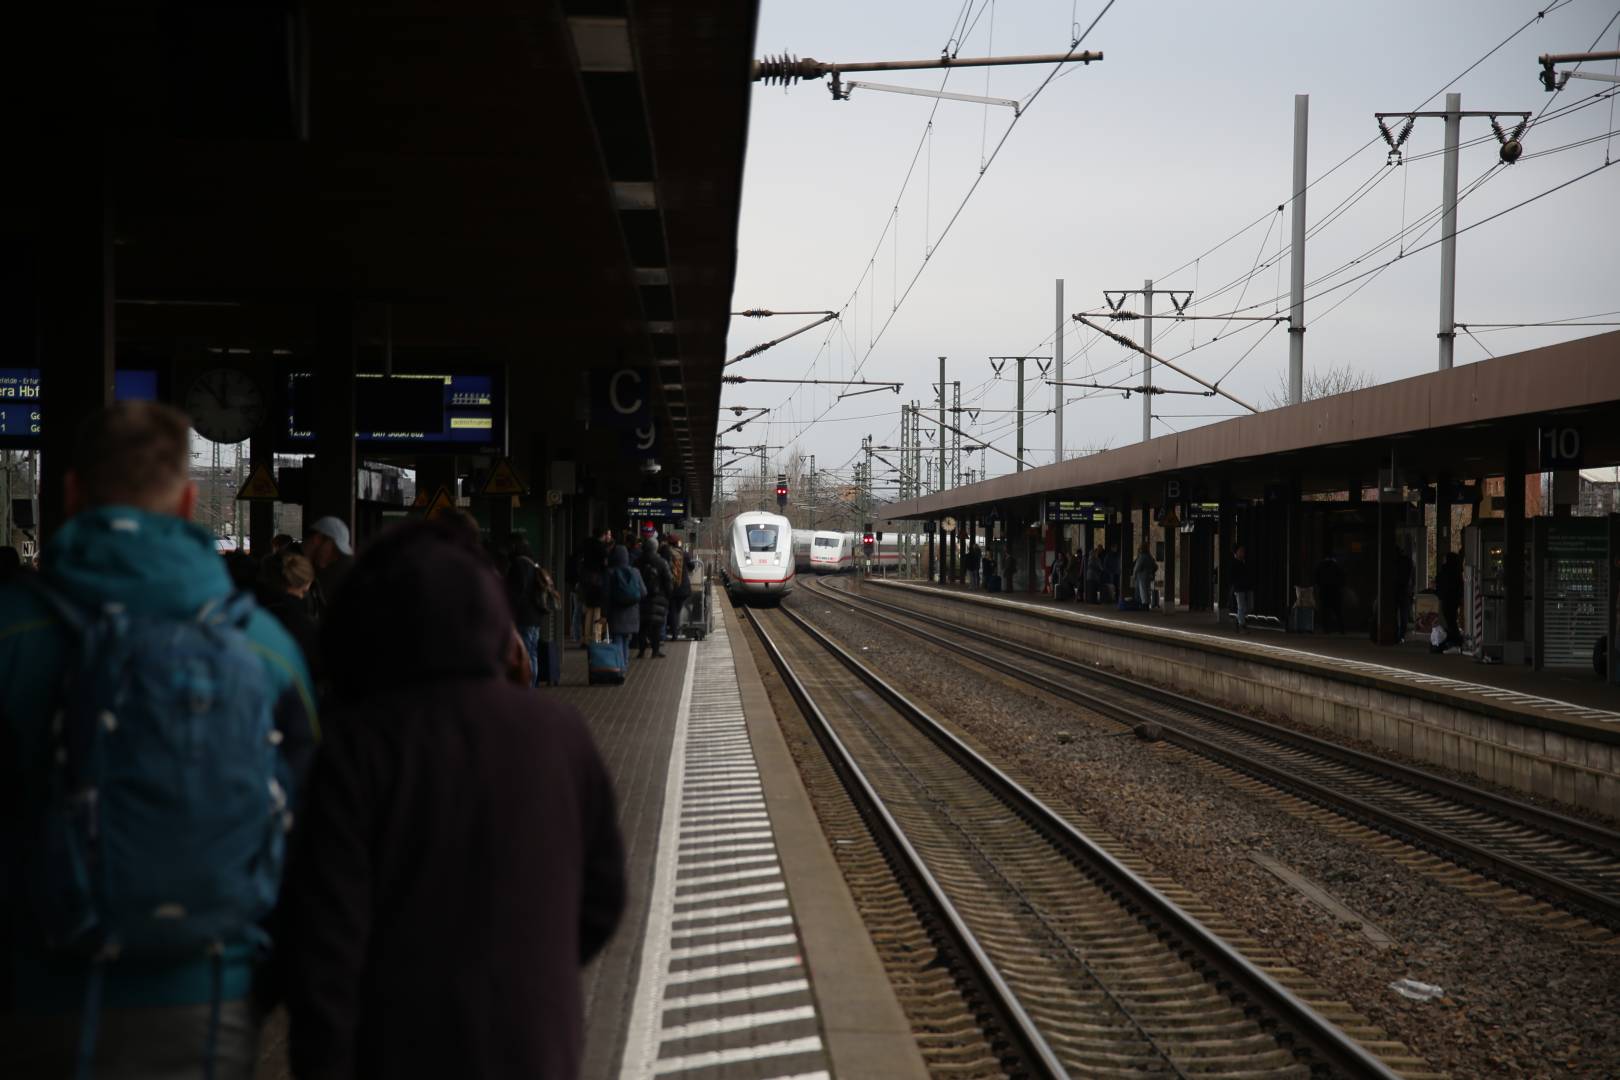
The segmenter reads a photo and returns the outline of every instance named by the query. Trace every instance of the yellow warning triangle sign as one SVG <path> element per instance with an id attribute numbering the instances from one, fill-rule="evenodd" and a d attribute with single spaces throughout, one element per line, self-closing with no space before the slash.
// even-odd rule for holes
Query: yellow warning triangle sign
<path id="1" fill-rule="evenodd" d="M 441 485 L 428 502 L 425 511 L 425 519 L 431 521 L 455 509 L 456 505 L 454 500 L 450 495 L 446 487 Z"/>
<path id="2" fill-rule="evenodd" d="M 237 493 L 236 500 L 242 500 L 278 500 L 279 490 L 268 465 L 261 463 L 253 468 L 249 476 Z"/>
<path id="3" fill-rule="evenodd" d="M 508 496 L 519 496 L 527 494 L 527 487 L 518 476 L 508 457 L 502 457 L 496 463 L 489 473 L 481 492 L 483 496 L 491 497 Z"/>
<path id="4" fill-rule="evenodd" d="M 426 506 L 428 501 L 428 496 L 426 490 L 419 487 L 414 496 L 412 504 L 412 509 L 420 509 Z"/>

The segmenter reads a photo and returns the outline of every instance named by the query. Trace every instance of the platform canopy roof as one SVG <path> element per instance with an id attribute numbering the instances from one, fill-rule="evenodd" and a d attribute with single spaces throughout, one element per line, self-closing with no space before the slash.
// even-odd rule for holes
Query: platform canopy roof
<path id="1" fill-rule="evenodd" d="M 1140 503 L 1162 504 L 1167 480 L 1178 479 L 1187 498 L 1214 500 L 1224 491 L 1235 498 L 1258 498 L 1275 486 L 1296 483 L 1305 494 L 1374 486 L 1381 470 L 1393 467 L 1411 483 L 1447 476 L 1457 480 L 1502 474 L 1510 466 L 1534 471 L 1543 467 L 1541 431 L 1571 429 L 1551 451 L 1576 450 L 1576 461 L 1561 464 L 1588 468 L 1620 463 L 1620 332 L 1612 332 L 1430 373 L 1213 424 L 888 505 L 877 514 L 884 521 L 924 519 L 1012 504 L 1030 508 L 1041 497 L 1112 500 L 1127 492 Z"/>
<path id="2" fill-rule="evenodd" d="M 665 471 L 686 470 L 694 493 L 707 492 L 733 276 L 758 0 L 557 0 L 518 4 L 480 0 L 410 0 L 400 3 L 122 0 L 98 5 L 44 5 L 63 12 L 8 64 L 13 99 L 38 102 L 39 130 L 14 142 L 5 201 L 26 229 L 26 207 L 60 179 L 50 164 L 100 143 L 107 201 L 115 224 L 118 337 L 199 339 L 232 344 L 295 342 L 309 331 L 312 301 L 335 297 L 359 306 L 363 341 L 478 350 L 509 364 L 517 409 L 536 429 L 577 433 L 589 368 L 630 362 L 654 372 Z"/>

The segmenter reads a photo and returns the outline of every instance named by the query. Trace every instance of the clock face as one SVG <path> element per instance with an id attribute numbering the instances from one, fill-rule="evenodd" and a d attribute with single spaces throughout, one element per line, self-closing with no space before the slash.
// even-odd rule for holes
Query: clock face
<path id="1" fill-rule="evenodd" d="M 266 418 L 267 406 L 262 393 L 251 377 L 239 370 L 220 368 L 204 372 L 187 389 L 183 403 L 192 420 L 195 430 L 205 438 L 218 443 L 239 443 L 250 437 Z"/>

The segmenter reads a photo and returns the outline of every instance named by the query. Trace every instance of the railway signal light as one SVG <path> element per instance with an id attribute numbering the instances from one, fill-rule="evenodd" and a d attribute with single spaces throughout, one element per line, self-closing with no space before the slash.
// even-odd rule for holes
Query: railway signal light
<path id="1" fill-rule="evenodd" d="M 779 479 L 776 485 L 775 492 L 779 508 L 785 508 L 789 492 L 789 488 L 784 479 Z"/>

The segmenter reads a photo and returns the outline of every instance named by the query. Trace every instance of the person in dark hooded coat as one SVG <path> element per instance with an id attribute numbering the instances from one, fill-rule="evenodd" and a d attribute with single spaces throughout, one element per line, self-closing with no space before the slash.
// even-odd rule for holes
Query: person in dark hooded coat
<path id="1" fill-rule="evenodd" d="M 572 707 L 513 684 L 503 676 L 511 625 L 501 583 L 475 553 L 432 523 L 404 525 L 380 537 L 354 566 L 322 632 L 332 694 L 325 739 L 304 793 L 281 900 L 278 950 L 289 1010 L 291 1071 L 298 1077 L 577 1077 L 582 1060 L 583 1008 L 578 969 L 604 946 L 625 903 L 624 859 L 609 779 L 581 715 Z"/>
<path id="2" fill-rule="evenodd" d="M 615 603 L 616 589 L 612 586 L 615 576 L 625 573 L 640 577 L 630 563 L 629 552 L 623 545 L 615 545 L 608 556 L 606 578 L 603 593 L 608 629 L 612 641 L 619 647 L 621 660 L 628 675 L 629 639 L 639 633 L 641 622 L 641 608 L 639 599 L 626 604 Z"/>
<path id="3" fill-rule="evenodd" d="M 639 567 L 645 587 L 640 609 L 640 635 L 637 659 L 644 657 L 650 645 L 654 659 L 664 657 L 661 645 L 667 619 L 673 583 L 668 564 L 659 554 L 656 540 L 649 538 L 643 541 Z"/>

